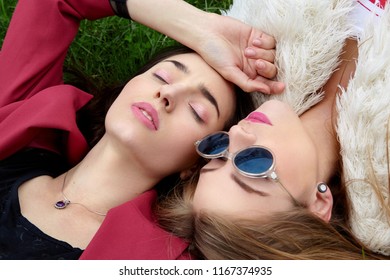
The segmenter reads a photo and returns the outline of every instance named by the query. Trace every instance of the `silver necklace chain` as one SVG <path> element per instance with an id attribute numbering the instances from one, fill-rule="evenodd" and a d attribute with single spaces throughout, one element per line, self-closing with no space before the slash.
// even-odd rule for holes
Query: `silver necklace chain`
<path id="1" fill-rule="evenodd" d="M 61 209 L 65 209 L 68 205 L 72 204 L 76 204 L 81 206 L 85 208 L 88 211 L 92 213 L 96 214 L 100 216 L 106 216 L 107 213 L 104 213 L 96 211 L 90 209 L 84 205 L 80 203 L 76 202 L 72 202 L 66 197 L 64 193 L 64 189 L 68 172 L 66 172 L 64 177 L 62 186 L 61 191 L 62 197 L 63 195 L 63 200 L 57 201 L 54 205 L 55 208 L 61 210 Z"/>

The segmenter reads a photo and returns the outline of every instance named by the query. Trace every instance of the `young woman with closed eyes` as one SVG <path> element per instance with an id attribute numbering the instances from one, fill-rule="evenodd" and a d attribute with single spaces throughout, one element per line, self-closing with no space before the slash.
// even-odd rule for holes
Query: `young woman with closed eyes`
<path id="1" fill-rule="evenodd" d="M 183 33 L 183 25 L 175 26 L 176 16 L 168 12 L 160 17 L 165 25 L 157 20 L 145 20 L 143 11 L 153 12 L 161 1 L 128 1 L 129 11 L 122 1 L 92 0 L 76 1 L 46 0 L 37 2 L 20 0 L 17 5 L 0 54 L 0 77 L 1 97 L 0 128 L 2 132 L 0 172 L 1 176 L 0 259 L 78 259 L 84 251 L 82 258 L 168 259 L 188 257 L 186 251 L 187 243 L 173 237 L 156 226 L 150 207 L 156 197 L 153 187 L 169 175 L 177 174 L 185 179 L 197 166 L 198 156 L 193 149 L 194 141 L 214 131 L 228 128 L 242 113 L 251 108 L 251 99 L 219 73 L 229 76 L 241 75 L 242 86 L 247 90 L 255 88 L 270 92 L 281 91 L 282 84 L 260 77 L 258 73 L 273 77 L 275 73 L 272 54 L 273 38 L 231 19 L 237 30 L 248 30 L 236 36 L 232 33 L 225 38 L 237 43 L 247 41 L 247 50 L 241 51 L 233 44 L 225 49 L 226 60 L 209 62 L 213 68 L 198 54 L 189 48 L 181 47 L 163 53 L 147 65 L 112 96 L 104 96 L 88 105 L 104 117 L 103 122 L 93 117 L 86 120 L 94 122 L 97 134 L 87 138 L 92 140 L 88 143 L 79 129 L 75 114 L 92 98 L 89 94 L 62 82 L 62 64 L 67 50 L 76 33 L 81 19 L 97 19 L 118 12 L 125 16 L 134 15 L 134 19 L 170 32 L 184 43 L 195 48 L 194 37 L 202 35 L 200 30 Z M 190 19 L 194 14 L 219 27 L 218 17 L 204 13 L 181 1 L 165 1 L 164 5 Z M 225 36 L 215 28 L 213 44 Z M 204 48 L 201 55 L 214 57 Z M 260 51 L 259 42 L 265 48 Z"/>

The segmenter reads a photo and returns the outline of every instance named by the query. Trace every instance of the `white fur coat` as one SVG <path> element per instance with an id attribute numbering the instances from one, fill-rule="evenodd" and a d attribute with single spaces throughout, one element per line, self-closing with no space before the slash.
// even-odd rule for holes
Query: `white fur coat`
<path id="1" fill-rule="evenodd" d="M 341 145 L 345 180 L 350 184 L 347 184 L 347 192 L 351 202 L 351 221 L 352 230 L 360 240 L 370 248 L 385 255 L 390 255 L 390 222 L 380 204 L 379 196 L 389 205 L 389 160 L 387 156 L 389 145 L 390 91 L 390 5 L 387 5 L 387 9 L 380 20 L 370 22 L 364 29 L 363 35 L 359 40 L 359 57 L 354 78 L 350 81 L 347 91 L 342 94 L 337 105 L 339 113 L 338 124 L 338 133 Z M 373 182 L 375 178 L 379 191 L 378 195 L 367 181 Z"/>
<path id="2" fill-rule="evenodd" d="M 348 91 L 343 93 L 337 104 L 339 115 L 337 124 L 346 181 L 361 180 L 347 185 L 347 193 L 351 201 L 351 226 L 355 234 L 368 248 L 390 256 L 390 224 L 379 205 L 378 197 L 374 190 L 362 180 L 368 179 L 372 169 L 377 178 L 383 197 L 387 201 L 389 191 L 388 186 L 387 144 L 386 134 L 390 112 L 390 15 L 388 11 L 382 18 L 382 27 L 365 27 L 365 34 L 360 38 L 359 57 L 356 73 L 349 85 Z M 299 115 L 321 100 L 323 92 L 317 92 L 324 84 L 338 65 L 338 58 L 345 39 L 351 35 L 351 27 L 348 21 L 348 14 L 357 0 L 234 0 L 233 5 L 224 14 L 238 19 L 273 35 L 277 41 L 276 60 L 278 71 L 277 79 L 286 83 L 285 93 L 279 96 L 267 96 L 255 93 L 255 100 L 260 103 L 270 98 L 278 98 L 290 104 Z"/>

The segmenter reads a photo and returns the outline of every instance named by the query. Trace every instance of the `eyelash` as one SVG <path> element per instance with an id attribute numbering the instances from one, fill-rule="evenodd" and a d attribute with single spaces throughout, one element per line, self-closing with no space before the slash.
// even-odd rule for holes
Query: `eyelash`
<path id="1" fill-rule="evenodd" d="M 189 104 L 189 106 L 194 116 L 196 121 L 199 123 L 204 124 L 205 122 L 199 115 L 193 107 Z"/>
<path id="2" fill-rule="evenodd" d="M 153 73 L 153 76 L 159 80 L 166 84 L 167 84 L 169 83 L 160 76 L 155 73 Z"/>
<path id="3" fill-rule="evenodd" d="M 198 123 L 204 124 L 205 122 L 199 115 L 193 107 L 189 104 L 189 107 L 195 119 Z M 167 84 L 169 83 L 162 78 L 162 77 L 155 73 L 153 73 L 153 76 L 162 82 L 166 84 Z"/>

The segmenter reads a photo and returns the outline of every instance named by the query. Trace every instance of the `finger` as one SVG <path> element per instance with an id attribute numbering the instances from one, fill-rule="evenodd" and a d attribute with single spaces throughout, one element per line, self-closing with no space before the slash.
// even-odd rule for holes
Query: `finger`
<path id="1" fill-rule="evenodd" d="M 270 81 L 270 82 L 269 86 L 271 90 L 270 93 L 273 94 L 279 94 L 283 93 L 283 92 L 285 89 L 285 84 L 283 82 L 275 81 Z"/>
<path id="2" fill-rule="evenodd" d="M 234 68 L 228 73 L 224 75 L 223 74 L 224 78 L 230 81 L 235 84 L 239 87 L 244 91 L 246 92 L 250 92 L 259 91 L 265 93 L 271 93 L 271 88 L 263 81 L 268 81 L 266 78 L 258 77 L 256 79 L 252 79 L 250 78 L 243 72 L 238 68 Z"/>
<path id="3" fill-rule="evenodd" d="M 269 91 L 268 92 L 264 92 L 262 93 L 271 94 L 282 94 L 285 89 L 285 84 L 282 82 L 273 80 L 265 79 L 261 77 L 259 78 L 258 78 L 260 82 L 265 84 L 269 89 Z"/>
<path id="4" fill-rule="evenodd" d="M 268 50 L 260 48 L 248 47 L 244 50 L 244 54 L 247 58 L 254 59 L 260 59 L 271 62 L 274 62 L 275 58 L 275 50 Z"/>
<path id="5" fill-rule="evenodd" d="M 264 77 L 269 79 L 273 79 L 276 77 L 277 73 L 277 69 L 275 65 L 274 64 L 267 61 L 261 60 L 257 60 L 255 63 L 256 70 L 257 74 Z"/>
<path id="6" fill-rule="evenodd" d="M 266 49 L 275 49 L 276 45 L 276 41 L 275 38 L 265 33 L 262 33 L 260 36 L 255 38 L 252 43 L 254 47 L 256 47 Z"/>

